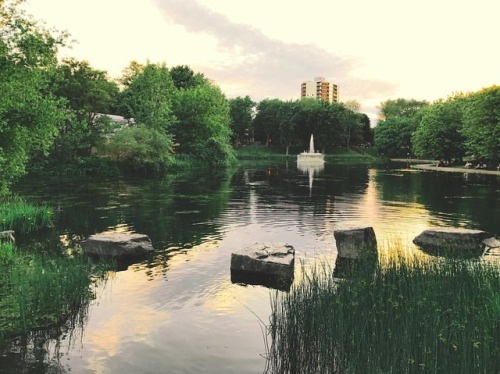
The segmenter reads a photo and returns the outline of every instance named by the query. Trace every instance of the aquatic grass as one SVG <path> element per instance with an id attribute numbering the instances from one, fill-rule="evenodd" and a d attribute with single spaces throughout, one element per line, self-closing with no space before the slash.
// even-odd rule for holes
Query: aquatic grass
<path id="1" fill-rule="evenodd" d="M 73 254 L 23 253 L 14 248 L 10 258 L 0 259 L 0 345 L 9 339 L 19 335 L 25 335 L 30 332 L 56 326 L 70 319 L 82 319 L 89 302 L 95 297 L 92 288 L 92 275 L 97 274 L 104 278 L 104 268 L 97 269 L 90 259 L 80 254 Z M 0 251 L 4 251 L 6 244 L 2 243 L 0 247 Z"/>
<path id="2" fill-rule="evenodd" d="M 478 261 L 413 259 L 409 261 L 397 257 L 368 271 L 362 269 L 354 276 L 339 281 L 332 277 L 332 266 L 325 264 L 318 266 L 288 293 L 275 293 L 272 297 L 272 313 L 270 318 L 267 372 L 276 373 L 494 373 L 500 366 L 500 265 Z"/>
<path id="3" fill-rule="evenodd" d="M 47 206 L 43 205 L 36 205 L 29 203 L 24 200 L 16 198 L 11 198 L 0 201 L 0 231 L 9 230 L 13 230 L 17 233 L 29 233 L 44 228 L 52 226 L 53 214 L 53 210 Z"/>

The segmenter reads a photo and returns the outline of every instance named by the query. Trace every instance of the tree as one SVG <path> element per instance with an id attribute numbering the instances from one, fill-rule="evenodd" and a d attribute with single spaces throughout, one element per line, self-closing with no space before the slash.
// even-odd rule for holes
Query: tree
<path id="1" fill-rule="evenodd" d="M 408 157 L 411 153 L 411 140 L 415 127 L 411 118 L 399 116 L 394 116 L 378 123 L 374 130 L 374 141 L 379 154 L 389 157 Z"/>
<path id="2" fill-rule="evenodd" d="M 231 137 L 229 106 L 227 99 L 218 87 L 210 83 L 206 83 L 193 88 L 178 90 L 173 103 L 173 110 L 178 121 L 171 129 L 178 147 L 178 152 L 190 155 L 200 160 L 207 162 L 215 167 L 225 166 L 234 161 L 235 155 L 230 143 Z"/>
<path id="3" fill-rule="evenodd" d="M 57 68 L 58 73 L 53 85 L 55 94 L 66 99 L 71 115 L 60 129 L 59 135 L 55 145 L 55 149 L 58 159 L 70 159 L 80 155 L 89 155 L 91 151 L 101 140 L 104 134 L 110 132 L 110 121 L 105 117 L 100 116 L 100 113 L 108 114 L 115 112 L 118 90 L 116 83 L 109 81 L 106 72 L 94 69 L 85 61 L 78 61 L 74 59 L 66 59 Z"/>
<path id="4" fill-rule="evenodd" d="M 395 100 L 388 100 L 381 103 L 379 108 L 380 110 L 379 116 L 380 120 L 386 120 L 392 117 L 400 117 L 413 118 L 422 107 L 423 107 L 429 104 L 425 101 L 421 101 L 413 99 L 407 99 L 399 98 Z"/>
<path id="5" fill-rule="evenodd" d="M 168 69 L 164 64 L 160 65 L 148 63 L 143 69 L 136 69 L 136 75 L 128 76 L 121 82 L 129 82 L 123 91 L 120 100 L 121 113 L 129 118 L 134 118 L 135 122 L 157 130 L 167 134 L 170 127 L 176 120 L 172 110 L 172 100 L 177 90 L 174 85 Z"/>
<path id="6" fill-rule="evenodd" d="M 105 151 L 108 156 L 136 172 L 142 172 L 147 173 L 152 172 L 156 174 L 164 172 L 172 162 L 172 156 L 173 152 L 171 139 L 166 134 L 139 124 L 137 128 L 126 128 L 119 131 L 113 136 L 105 146 Z"/>
<path id="7" fill-rule="evenodd" d="M 258 103 L 256 109 L 257 111 L 254 119 L 255 139 L 265 142 L 266 146 L 273 142 L 274 138 L 277 142 L 279 138 L 280 108 L 282 102 L 278 99 L 265 99 Z"/>
<path id="8" fill-rule="evenodd" d="M 189 66 L 185 65 L 178 65 L 170 69 L 170 74 L 172 78 L 174 84 L 177 89 L 186 89 L 193 88 L 200 85 L 204 84 L 208 82 L 204 75 L 200 73 L 195 73 Z"/>
<path id="9" fill-rule="evenodd" d="M 465 102 L 464 119 L 464 123 L 462 132 L 465 137 L 468 150 L 478 158 L 483 158 L 489 160 L 500 161 L 500 86 L 495 85 L 472 94 Z"/>
<path id="10" fill-rule="evenodd" d="M 424 158 L 452 160 L 453 159 L 462 159 L 465 152 L 464 139 L 461 134 L 463 113 L 462 112 L 462 103 L 463 99 L 455 98 L 447 101 L 439 101 L 422 109 L 422 118 L 413 136 L 412 140 L 414 153 L 418 156 Z"/>
<path id="11" fill-rule="evenodd" d="M 35 21 L 21 12 L 18 8 L 19 2 L 9 3 L 0 8 L 0 69 L 0 193 L 6 192 L 10 184 L 18 177 L 25 173 L 26 166 L 31 156 L 38 153 L 47 153 L 57 133 L 58 123 L 62 122 L 65 116 L 62 101 L 54 97 L 50 91 L 49 79 L 56 64 L 56 57 L 58 46 L 63 45 L 64 35 L 56 35 L 43 28 Z"/>
<path id="12" fill-rule="evenodd" d="M 231 120 L 230 125 L 233 135 L 233 144 L 237 146 L 247 141 L 251 138 L 253 131 L 252 125 L 253 123 L 253 111 L 256 104 L 248 95 L 243 98 L 239 96 L 233 99 L 229 99 L 230 115 Z"/>

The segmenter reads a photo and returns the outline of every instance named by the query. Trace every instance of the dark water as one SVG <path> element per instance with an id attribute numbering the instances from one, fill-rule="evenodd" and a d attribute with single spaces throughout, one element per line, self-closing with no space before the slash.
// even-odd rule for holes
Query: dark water
<path id="1" fill-rule="evenodd" d="M 227 175 L 220 176 L 198 172 L 170 177 L 162 181 L 129 181 L 93 183 L 77 182 L 53 183 L 46 181 L 27 181 L 18 187 L 20 193 L 33 200 L 47 203 L 57 209 L 55 229 L 32 238 L 21 238 L 21 245 L 55 245 L 74 246 L 90 234 L 105 231 L 139 232 L 150 235 L 157 253 L 151 261 L 130 266 L 127 270 L 112 274 L 108 282 L 98 287 L 96 300 L 89 308 L 84 326 L 47 340 L 31 342 L 28 347 L 14 346 L 0 358 L 0 372 L 60 373 L 262 373 L 265 366 L 265 342 L 263 326 L 269 322 L 271 289 L 260 286 L 233 284 L 230 277 L 230 256 L 233 251 L 258 242 L 287 242 L 296 248 L 296 282 L 300 281 L 298 267 L 323 259 L 335 261 L 336 253 L 333 231 L 337 228 L 354 224 L 373 226 L 380 244 L 394 243 L 418 252 L 410 241 L 424 229 L 433 226 L 450 226 L 483 229 L 500 236 L 500 178 L 491 176 L 431 173 L 397 168 L 377 169 L 362 165 L 325 164 L 325 169 L 316 171 L 299 171 L 295 163 L 244 167 Z"/>

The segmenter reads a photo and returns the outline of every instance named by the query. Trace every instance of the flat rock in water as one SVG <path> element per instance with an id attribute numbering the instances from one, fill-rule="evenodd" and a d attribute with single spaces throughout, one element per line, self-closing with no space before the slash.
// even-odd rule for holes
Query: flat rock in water
<path id="1" fill-rule="evenodd" d="M 454 251 L 458 254 L 476 253 L 480 254 L 483 250 L 484 243 L 482 241 L 492 236 L 485 231 L 460 228 L 439 227 L 441 228 L 436 228 L 424 230 L 421 234 L 414 238 L 413 243 L 421 247 L 425 250 L 436 251 Z"/>
<path id="2" fill-rule="evenodd" d="M 82 249 L 89 255 L 109 257 L 121 260 L 125 259 L 146 258 L 154 250 L 150 239 L 146 234 L 128 233 L 102 233 L 98 234 L 92 235 L 89 238 L 81 242 Z"/>
<path id="3" fill-rule="evenodd" d="M 295 252 L 293 246 L 283 243 L 258 243 L 231 254 L 231 275 L 233 282 L 238 282 L 243 279 L 242 283 L 259 284 L 276 288 L 283 288 L 281 287 L 275 287 L 273 283 L 278 282 L 285 288 L 289 287 L 293 279 L 294 273 L 294 266 Z M 252 276 L 253 282 L 244 281 L 248 276 Z"/>

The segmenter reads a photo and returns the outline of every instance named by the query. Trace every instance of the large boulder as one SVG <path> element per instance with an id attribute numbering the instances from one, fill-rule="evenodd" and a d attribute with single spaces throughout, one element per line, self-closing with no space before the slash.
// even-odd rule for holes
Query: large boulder
<path id="1" fill-rule="evenodd" d="M 118 260 L 124 260 L 146 258 L 154 251 L 150 238 L 147 235 L 135 233 L 101 233 L 92 235 L 87 239 L 81 242 L 82 249 L 86 253 L 93 256 L 106 257 L 112 258 Z"/>
<path id="2" fill-rule="evenodd" d="M 368 258 L 373 258 L 377 256 L 377 242 L 375 233 L 372 227 L 351 227 L 349 228 L 339 229 L 334 231 L 334 235 L 336 242 L 337 249 L 339 257 L 350 259 L 360 260 Z"/>
<path id="3" fill-rule="evenodd" d="M 285 290 L 289 289 L 294 277 L 294 268 L 295 252 L 293 246 L 283 243 L 257 243 L 231 254 L 231 280 L 235 283 L 255 284 Z"/>
<path id="4" fill-rule="evenodd" d="M 483 253 L 484 249 L 483 241 L 492 236 L 484 231 L 461 228 L 439 227 L 425 230 L 420 234 L 414 238 L 413 243 L 419 246 L 425 251 L 434 254 L 465 255 L 479 255 Z"/>

